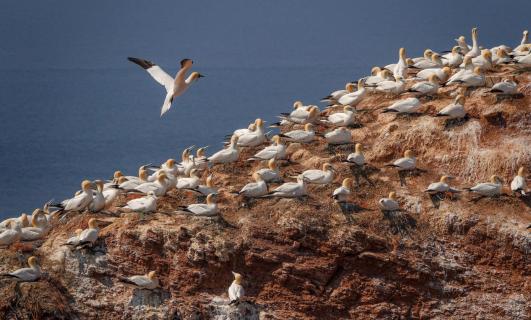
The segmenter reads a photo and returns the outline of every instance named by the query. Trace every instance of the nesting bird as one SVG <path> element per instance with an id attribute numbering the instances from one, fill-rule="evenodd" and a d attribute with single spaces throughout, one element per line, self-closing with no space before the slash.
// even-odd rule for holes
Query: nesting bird
<path id="1" fill-rule="evenodd" d="M 29 268 L 22 268 L 9 273 L 0 274 L 0 276 L 11 277 L 17 281 L 24 282 L 33 282 L 39 280 L 42 274 L 41 268 L 37 262 L 36 257 L 32 256 L 28 258 L 28 262 Z"/>
<path id="2" fill-rule="evenodd" d="M 388 197 L 386 198 L 381 198 L 378 203 L 379 203 L 380 209 L 385 212 L 394 211 L 400 210 L 399 209 L 399 205 L 396 199 L 396 193 L 394 192 L 390 192 Z"/>
<path id="3" fill-rule="evenodd" d="M 518 173 L 513 179 L 510 186 L 513 193 L 519 194 L 523 196 L 526 196 L 527 188 L 527 186 L 525 174 L 525 169 L 524 167 L 520 167 L 518 171 Z"/>
<path id="4" fill-rule="evenodd" d="M 119 279 L 123 282 L 131 284 L 139 288 L 144 289 L 152 290 L 158 288 L 159 286 L 159 282 L 156 273 L 156 271 L 150 271 L 148 274 L 144 275 L 138 275 L 132 276 L 125 278 Z"/>
<path id="5" fill-rule="evenodd" d="M 234 279 L 228 289 L 228 293 L 230 304 L 238 303 L 243 297 L 245 295 L 245 291 L 242 285 L 241 286 L 242 279 L 242 275 L 238 273 L 234 272 L 232 272 Z"/>
<path id="6" fill-rule="evenodd" d="M 494 175 L 490 177 L 490 182 L 480 183 L 473 187 L 469 188 L 464 189 L 475 193 L 480 196 L 478 199 L 485 197 L 493 197 L 501 195 L 502 189 L 502 181 L 500 177 Z"/>

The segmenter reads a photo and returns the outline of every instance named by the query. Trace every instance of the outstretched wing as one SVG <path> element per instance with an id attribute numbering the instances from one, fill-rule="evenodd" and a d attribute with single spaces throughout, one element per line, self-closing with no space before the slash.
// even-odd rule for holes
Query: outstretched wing
<path id="1" fill-rule="evenodd" d="M 161 68 L 157 65 L 150 61 L 138 58 L 128 57 L 128 60 L 138 65 L 144 69 L 160 84 L 164 86 L 167 92 L 173 92 L 174 86 L 174 79 L 169 75 Z"/>

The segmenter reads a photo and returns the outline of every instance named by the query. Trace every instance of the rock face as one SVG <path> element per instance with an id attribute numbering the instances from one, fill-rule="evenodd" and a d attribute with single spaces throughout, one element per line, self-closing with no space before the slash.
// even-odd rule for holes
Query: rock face
<path id="1" fill-rule="evenodd" d="M 65 221 L 57 221 L 44 241 L 19 244 L 0 250 L 0 272 L 21 268 L 30 254 L 37 256 L 46 275 L 39 282 L 14 284 L 10 279 L 0 278 L 0 314 L 2 319 L 443 319 L 530 319 L 531 294 L 530 267 L 531 237 L 527 228 L 531 221 L 530 199 L 511 195 L 508 186 L 520 165 L 531 170 L 531 81 L 529 72 L 515 73 L 513 67 L 508 66 L 488 74 L 494 79 L 510 76 L 518 80 L 523 99 L 498 99 L 485 88 L 475 89 L 467 98 L 465 107 L 471 118 L 461 123 L 448 125 L 432 115 L 452 101 L 456 87 L 444 87 L 434 100 L 421 99 L 424 115 L 405 117 L 381 112 L 381 107 L 389 105 L 398 98 L 374 93 L 368 95 L 357 108 L 367 110 L 357 115 L 363 127 L 351 129 L 355 142 L 364 143 L 372 185 L 363 180 L 351 196 L 353 204 L 350 212 L 343 212 L 331 197 L 332 192 L 351 171 L 343 161 L 353 146 L 329 148 L 322 140 L 290 148 L 291 163 L 282 162 L 280 169 L 285 180 L 301 171 L 331 162 L 337 171 L 333 185 L 308 187 L 309 197 L 302 199 L 263 198 L 250 201 L 243 207 L 242 200 L 230 192 L 250 181 L 250 173 L 265 164 L 243 160 L 232 166 L 214 166 L 210 171 L 221 190 L 218 200 L 222 218 L 192 217 L 173 213 L 176 206 L 198 201 L 193 193 L 174 190 L 158 201 L 158 211 L 142 220 L 133 215 L 112 216 L 104 214 L 74 213 Z M 452 185 L 459 189 L 486 181 L 492 173 L 503 177 L 506 196 L 470 201 L 473 197 L 465 192 L 443 199 L 436 209 L 424 189 L 443 174 L 455 175 Z M 106 221 L 100 232 L 100 238 L 92 249 L 71 250 L 62 245 L 78 227 L 84 228 L 91 216 Z M 427 171 L 406 177 L 406 186 L 400 186 L 396 171 L 383 165 L 401 157 L 406 148 L 416 152 L 418 167 Z M 157 270 L 162 288 L 150 291 L 134 288 L 120 281 L 121 277 L 148 273 Z M 228 305 L 227 289 L 232 281 L 232 270 L 242 274 L 247 297 L 238 304 Z M 383 215 L 376 203 L 391 191 L 396 191 L 402 211 Z M 259 148 L 243 149 L 240 159 L 247 159 Z M 123 205 L 127 199 L 122 195 L 114 205 Z"/>

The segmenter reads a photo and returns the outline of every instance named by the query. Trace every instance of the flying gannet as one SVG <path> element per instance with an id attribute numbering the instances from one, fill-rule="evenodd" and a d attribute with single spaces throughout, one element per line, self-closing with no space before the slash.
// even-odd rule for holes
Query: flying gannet
<path id="1" fill-rule="evenodd" d="M 169 110 L 175 97 L 182 95 L 190 86 L 195 81 L 204 76 L 197 72 L 192 72 L 189 77 L 185 79 L 187 73 L 193 65 L 193 61 L 190 59 L 184 59 L 179 62 L 181 67 L 174 79 L 161 68 L 157 65 L 150 61 L 138 58 L 128 57 L 128 60 L 138 65 L 144 69 L 160 84 L 164 86 L 167 92 L 161 111 L 161 117 Z"/>

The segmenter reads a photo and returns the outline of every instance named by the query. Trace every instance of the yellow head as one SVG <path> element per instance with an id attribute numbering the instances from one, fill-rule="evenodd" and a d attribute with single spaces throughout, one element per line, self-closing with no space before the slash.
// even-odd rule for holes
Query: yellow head
<path id="1" fill-rule="evenodd" d="M 210 188 L 214 187 L 213 186 L 213 176 L 211 173 L 208 177 L 207 175 L 206 182 L 206 186 Z"/>
<path id="2" fill-rule="evenodd" d="M 90 229 L 96 229 L 97 227 L 97 220 L 95 218 L 91 218 L 90 220 L 89 218 L 88 225 Z"/>
<path id="3" fill-rule="evenodd" d="M 21 217 L 20 218 L 21 223 L 22 227 L 27 227 L 31 224 L 30 223 L 28 219 L 28 217 L 26 213 L 22 213 Z"/>
<path id="4" fill-rule="evenodd" d="M 372 76 L 376 76 L 381 70 L 381 68 L 377 66 L 373 66 L 375 67 L 371 68 L 371 74 Z"/>
<path id="5" fill-rule="evenodd" d="M 189 159 L 190 153 L 190 149 L 188 148 L 186 149 L 184 149 L 181 156 L 181 161 L 184 162 L 188 161 Z"/>
<path id="6" fill-rule="evenodd" d="M 396 192 L 392 191 L 391 193 L 390 191 L 388 198 L 394 200 L 396 200 Z"/>
<path id="7" fill-rule="evenodd" d="M 442 177 L 441 175 L 440 182 L 444 183 L 448 183 L 449 177 L 445 175 L 443 175 Z"/>
<path id="8" fill-rule="evenodd" d="M 84 230 L 79 228 L 75 230 L 74 232 L 78 237 L 82 232 Z"/>
<path id="9" fill-rule="evenodd" d="M 313 129 L 313 124 L 309 123 L 306 123 L 304 127 L 305 131 L 312 131 Z"/>
<path id="10" fill-rule="evenodd" d="M 324 163 L 323 166 L 323 171 L 334 171 L 334 170 L 333 166 L 329 163 Z"/>
<path id="11" fill-rule="evenodd" d="M 174 167 L 176 162 L 175 159 L 168 159 L 166 162 L 166 166 L 169 168 L 173 168 Z"/>
<path id="12" fill-rule="evenodd" d="M 441 63 L 441 58 L 439 54 L 435 53 L 431 56 L 431 60 L 436 63 Z"/>
<path id="13" fill-rule="evenodd" d="M 350 93 L 352 93 L 353 92 L 355 88 L 355 84 L 349 82 L 349 84 L 348 82 L 345 86 L 345 90 Z"/>
<path id="14" fill-rule="evenodd" d="M 255 131 L 256 127 L 256 125 L 253 121 L 253 123 L 250 123 L 248 127 L 248 130 L 253 131 Z"/>
<path id="15" fill-rule="evenodd" d="M 492 175 L 490 178 L 490 182 L 493 183 L 501 183 L 502 181 L 502 180 L 499 176 L 495 175 Z"/>
<path id="16" fill-rule="evenodd" d="M 255 120 L 256 127 L 259 128 L 263 127 L 263 120 L 259 118 Z"/>
<path id="17" fill-rule="evenodd" d="M 405 48 L 400 48 L 399 51 L 399 56 L 400 58 L 405 60 L 406 58 L 406 52 Z"/>
<path id="18" fill-rule="evenodd" d="M 343 110 L 345 113 L 350 112 L 354 111 L 353 110 L 353 108 L 351 106 L 347 105 L 345 106 L 344 106 Z"/>
<path id="19" fill-rule="evenodd" d="M 504 50 L 506 49 L 501 48 L 496 51 L 496 56 L 500 58 L 504 58 L 508 56 L 506 51 Z"/>
<path id="20" fill-rule="evenodd" d="M 210 194 L 206 197 L 206 203 L 210 205 L 210 204 L 214 204 L 215 203 L 214 200 L 215 194 L 212 193 Z"/>
<path id="21" fill-rule="evenodd" d="M 447 67 L 443 67 L 442 70 L 445 74 L 447 77 L 451 74 L 451 68 L 446 66 Z"/>
<path id="22" fill-rule="evenodd" d="M 298 100 L 293 103 L 293 108 L 296 109 L 303 106 L 303 105 L 302 101 Z"/>
<path id="23" fill-rule="evenodd" d="M 241 274 L 234 272 L 232 272 L 232 273 L 234 277 L 234 283 L 239 284 L 241 284 L 241 282 L 243 278 Z"/>
<path id="24" fill-rule="evenodd" d="M 143 181 L 147 180 L 148 176 L 148 171 L 143 168 L 140 168 L 138 173 L 138 177 Z"/>
<path id="25" fill-rule="evenodd" d="M 431 59 L 432 55 L 433 55 L 433 51 L 430 49 L 426 49 L 423 54 L 424 58 L 427 59 Z"/>
<path id="26" fill-rule="evenodd" d="M 454 54 L 454 55 L 459 53 L 459 51 L 460 47 L 458 46 L 454 46 L 452 49 L 452 54 Z"/>
<path id="27" fill-rule="evenodd" d="M 317 116 L 318 114 L 318 108 L 316 106 L 312 106 L 309 110 L 309 118 L 313 118 Z"/>
<path id="28" fill-rule="evenodd" d="M 156 271 L 150 271 L 147 275 L 147 277 L 151 280 L 152 280 L 156 279 Z"/>
<path id="29" fill-rule="evenodd" d="M 37 259 L 35 256 L 30 256 L 28 259 L 28 264 L 30 267 L 34 267 L 38 266 Z"/>
<path id="30" fill-rule="evenodd" d="M 474 73 L 478 75 L 482 75 L 482 70 L 479 66 L 474 68 Z"/>
<path id="31" fill-rule="evenodd" d="M 472 58 L 469 56 L 465 56 L 463 62 L 465 66 L 468 66 L 472 64 Z"/>
<path id="32" fill-rule="evenodd" d="M 463 94 L 459 94 L 455 99 L 455 103 L 457 104 L 464 105 L 465 101 L 465 96 Z"/>
<path id="33" fill-rule="evenodd" d="M 464 43 L 466 39 L 464 35 L 463 37 L 462 35 L 457 39 L 460 43 Z"/>
<path id="34" fill-rule="evenodd" d="M 356 143 L 355 148 L 355 152 L 357 153 L 361 153 L 363 150 L 363 145 L 360 143 Z"/>
<path id="35" fill-rule="evenodd" d="M 439 81 L 439 79 L 436 74 L 431 74 L 428 79 L 429 79 L 429 82 L 434 83 L 438 83 Z"/>
<path id="36" fill-rule="evenodd" d="M 203 75 L 198 72 L 192 72 L 190 76 L 192 81 L 198 80 L 200 78 L 205 76 Z"/>
<path id="37" fill-rule="evenodd" d="M 477 29 L 475 26 L 472 30 L 472 36 L 475 40 L 477 37 Z"/>
<path id="38" fill-rule="evenodd" d="M 118 170 L 119 171 L 115 171 L 113 177 L 114 179 L 118 179 L 119 177 L 123 176 L 123 173 L 122 172 Z"/>
<path id="39" fill-rule="evenodd" d="M 207 147 L 202 147 L 198 149 L 197 149 L 196 153 L 196 157 L 198 158 L 202 158 L 205 157 L 205 152 Z"/>
<path id="40" fill-rule="evenodd" d="M 409 158 L 413 158 L 414 156 L 414 152 L 411 150 L 406 150 L 404 153 L 404 157 Z"/>
<path id="41" fill-rule="evenodd" d="M 81 187 L 83 191 L 89 191 L 89 188 L 90 190 L 92 186 L 92 182 L 88 180 L 84 180 L 83 182 L 82 180 Z"/>
<path id="42" fill-rule="evenodd" d="M 276 144 L 280 144 L 281 140 L 280 141 L 280 136 L 276 135 L 274 136 L 273 136 L 271 140 Z"/>
<path id="43" fill-rule="evenodd" d="M 269 169 L 274 170 L 278 169 L 277 168 L 277 165 L 275 159 L 273 159 L 275 158 L 271 159 L 268 161 L 268 165 Z"/>
<path id="44" fill-rule="evenodd" d="M 525 175 L 525 169 L 522 165 L 522 167 L 520 167 L 518 171 L 518 175 L 521 177 L 524 177 Z"/>
<path id="45" fill-rule="evenodd" d="M 342 183 L 342 186 L 348 189 L 351 189 L 352 187 L 353 180 L 350 178 L 345 178 Z"/>
<path id="46" fill-rule="evenodd" d="M 263 180 L 261 175 L 259 174 L 261 173 L 255 172 L 252 175 L 253 179 L 258 182 L 258 181 L 262 181 Z"/>
<path id="47" fill-rule="evenodd" d="M 122 176 L 123 177 L 118 178 L 117 183 L 120 184 L 124 183 L 124 182 L 128 181 L 126 177 Z M 147 176 L 147 171 L 146 174 Z"/>
<path id="48" fill-rule="evenodd" d="M 158 175 L 157 180 L 160 183 L 164 183 L 167 178 L 166 174 L 162 172 L 161 171 Z"/>

